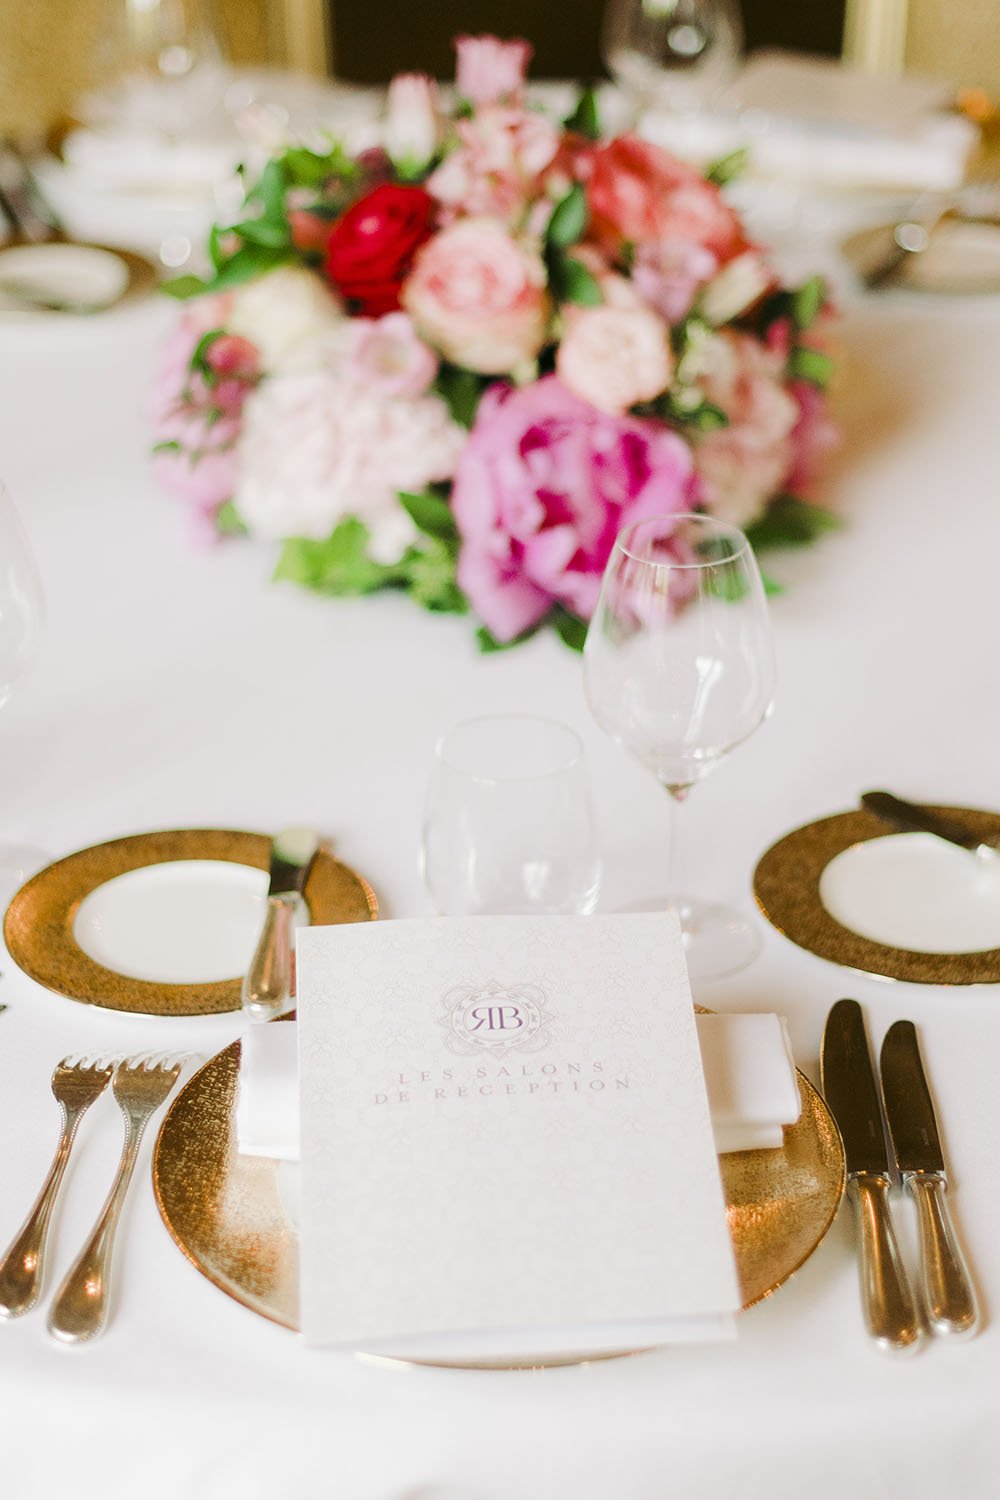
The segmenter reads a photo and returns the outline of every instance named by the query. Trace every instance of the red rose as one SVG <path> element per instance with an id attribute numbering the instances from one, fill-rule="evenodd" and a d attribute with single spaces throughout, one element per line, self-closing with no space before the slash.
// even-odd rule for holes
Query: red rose
<path id="1" fill-rule="evenodd" d="M 353 204 L 334 225 L 327 244 L 325 274 L 342 296 L 358 303 L 363 315 L 377 317 L 399 308 L 399 292 L 416 250 L 432 234 L 435 200 L 421 187 L 386 184 L 377 187 Z"/>

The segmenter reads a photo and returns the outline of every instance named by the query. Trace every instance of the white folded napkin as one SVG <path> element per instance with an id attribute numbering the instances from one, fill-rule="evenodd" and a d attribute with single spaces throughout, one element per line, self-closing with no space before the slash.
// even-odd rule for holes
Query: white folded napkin
<path id="1" fill-rule="evenodd" d="M 797 1121 L 802 1106 L 784 1018 L 770 1014 L 710 1014 L 696 1017 L 716 1148 L 720 1153 L 781 1147 L 784 1127 Z M 238 1148 L 242 1153 L 291 1160 L 299 1159 L 299 1112 L 297 1026 L 294 1022 L 249 1025 L 243 1035 L 236 1117 Z"/>

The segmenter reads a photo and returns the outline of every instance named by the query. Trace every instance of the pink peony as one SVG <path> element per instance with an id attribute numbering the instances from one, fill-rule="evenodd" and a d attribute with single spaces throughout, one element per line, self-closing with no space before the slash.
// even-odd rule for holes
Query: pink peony
<path id="1" fill-rule="evenodd" d="M 456 88 L 459 95 L 478 108 L 503 101 L 519 99 L 523 90 L 526 72 L 534 49 L 527 41 L 519 40 L 505 42 L 492 35 L 468 36 L 456 37 Z"/>
<path id="2" fill-rule="evenodd" d="M 591 234 L 606 250 L 619 251 L 626 243 L 638 247 L 650 242 L 670 242 L 704 247 L 722 264 L 745 249 L 747 244 L 739 219 L 718 190 L 694 169 L 655 144 L 628 133 L 577 157 L 576 174 L 586 181 L 591 217 Z"/>
<path id="3" fill-rule="evenodd" d="M 409 315 L 396 311 L 376 320 L 357 318 L 346 323 L 345 374 L 360 386 L 368 386 L 386 395 L 418 398 L 427 392 L 437 374 L 438 360 L 434 353 L 417 335 Z"/>
<path id="4" fill-rule="evenodd" d="M 557 353 L 556 370 L 564 385 L 572 392 L 610 415 L 621 415 L 635 403 L 651 400 L 665 390 L 671 378 L 672 364 L 668 327 L 654 312 L 638 303 L 630 308 L 611 305 L 568 309 L 567 324 Z"/>
<path id="5" fill-rule="evenodd" d="M 620 527 L 648 515 L 689 510 L 696 499 L 691 453 L 682 439 L 659 423 L 646 419 L 609 417 L 572 394 L 555 375 L 522 388 L 493 385 L 484 396 L 453 482 L 452 507 L 462 538 L 457 573 L 459 585 L 491 632 L 505 642 L 541 620 L 555 602 L 583 618 L 589 618 L 596 602 L 604 567 Z"/>
<path id="6" fill-rule="evenodd" d="M 458 221 L 429 240 L 417 254 L 412 271 L 403 286 L 402 302 L 420 333 L 448 359 L 476 372 L 495 374 L 513 372 L 531 362 L 545 342 L 550 311 L 544 262 L 532 245 L 517 240 L 497 220 L 472 218 Z"/>

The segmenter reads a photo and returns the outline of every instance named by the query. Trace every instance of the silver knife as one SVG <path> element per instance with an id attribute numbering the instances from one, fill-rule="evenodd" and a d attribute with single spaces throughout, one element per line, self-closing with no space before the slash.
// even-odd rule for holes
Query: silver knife
<path id="1" fill-rule="evenodd" d="M 977 1298 L 953 1229 L 946 1197 L 947 1180 L 933 1106 L 921 1060 L 915 1028 L 908 1019 L 894 1022 L 883 1040 L 880 1066 L 887 1123 L 900 1174 L 916 1205 L 920 1246 L 919 1293 L 928 1327 L 936 1334 L 972 1336 L 979 1324 Z"/>
<path id="2" fill-rule="evenodd" d="M 863 807 L 887 823 L 902 831 L 924 831 L 957 845 L 980 857 L 992 860 L 1000 858 L 1000 850 L 991 842 L 963 827 L 955 821 L 916 804 L 904 800 L 886 791 L 871 791 L 863 794 L 860 800 Z"/>
<path id="3" fill-rule="evenodd" d="M 841 999 L 831 1008 L 824 1032 L 821 1060 L 822 1090 L 837 1122 L 844 1145 L 847 1173 L 847 1190 L 856 1215 L 859 1238 L 859 1265 L 863 1310 L 868 1331 L 882 1350 L 897 1351 L 915 1349 L 923 1335 L 919 1314 L 903 1268 L 889 1210 L 889 1161 L 877 1090 L 861 1006 L 852 999 Z"/>
<path id="4" fill-rule="evenodd" d="M 242 1009 L 254 1020 L 268 1020 L 290 1008 L 292 1001 L 292 941 L 293 919 L 317 853 L 318 841 L 315 831 L 305 828 L 288 828 L 278 834 L 271 843 L 267 908 L 263 927 L 242 987 Z"/>

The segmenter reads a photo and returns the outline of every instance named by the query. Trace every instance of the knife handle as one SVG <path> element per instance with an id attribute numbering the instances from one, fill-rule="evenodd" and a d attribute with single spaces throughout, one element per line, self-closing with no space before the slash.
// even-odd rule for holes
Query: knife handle
<path id="1" fill-rule="evenodd" d="M 920 1247 L 920 1274 L 918 1287 L 927 1323 L 933 1333 L 954 1336 L 972 1336 L 979 1326 L 979 1312 L 976 1295 L 954 1231 L 946 1196 L 946 1178 L 941 1174 L 915 1172 L 906 1174 L 905 1182 L 916 1206 Z"/>
<path id="2" fill-rule="evenodd" d="M 253 1020 L 267 1020 L 288 1010 L 292 1003 L 292 922 L 298 898 L 295 893 L 268 896 L 263 929 L 242 986 L 242 1007 Z"/>
<path id="3" fill-rule="evenodd" d="M 923 1334 L 919 1314 L 903 1268 L 890 1215 L 888 1196 L 890 1184 L 888 1178 L 872 1174 L 858 1174 L 849 1179 L 847 1190 L 856 1211 L 859 1233 L 859 1266 L 863 1308 L 868 1332 L 883 1351 L 915 1350 Z"/>

